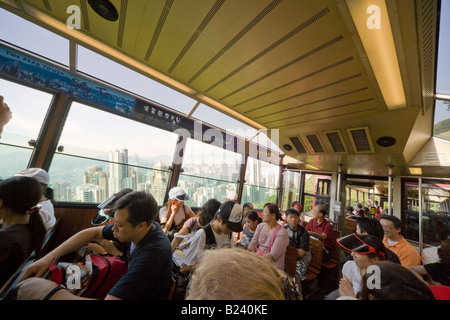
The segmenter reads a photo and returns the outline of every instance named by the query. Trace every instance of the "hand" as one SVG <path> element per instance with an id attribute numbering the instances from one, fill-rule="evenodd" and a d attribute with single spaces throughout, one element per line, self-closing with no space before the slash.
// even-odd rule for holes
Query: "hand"
<path id="1" fill-rule="evenodd" d="M 17 286 L 18 290 L 17 297 L 18 300 L 42 300 L 51 290 L 57 286 L 56 283 L 46 279 L 40 278 L 31 278 L 20 282 Z"/>
<path id="2" fill-rule="evenodd" d="M 44 259 L 39 259 L 28 266 L 24 268 L 24 269 L 19 280 L 19 282 L 29 278 L 32 277 L 42 277 L 44 274 L 48 269 L 51 262 L 47 263 Z"/>
<path id="3" fill-rule="evenodd" d="M 10 109 L 6 103 L 4 103 L 4 97 L 2 96 L 0 96 L 0 138 L 3 131 L 3 127 L 10 121 L 12 117 L 12 113 Z"/>
<path id="4" fill-rule="evenodd" d="M 356 296 L 353 289 L 351 281 L 345 276 L 340 280 L 339 287 L 339 296 L 348 296 L 357 298 L 356 297 Z"/>
<path id="5" fill-rule="evenodd" d="M 172 214 L 176 214 L 175 215 L 178 213 L 179 209 L 179 205 L 176 203 L 175 203 L 171 205 L 171 210 Z"/>

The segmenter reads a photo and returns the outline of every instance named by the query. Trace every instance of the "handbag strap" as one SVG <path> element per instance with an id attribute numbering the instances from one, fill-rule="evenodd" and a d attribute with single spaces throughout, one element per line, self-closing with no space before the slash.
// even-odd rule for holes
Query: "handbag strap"
<path id="1" fill-rule="evenodd" d="M 279 224 L 273 232 L 270 240 L 269 247 L 269 253 L 270 253 L 272 245 L 274 241 L 275 236 L 278 231 L 281 227 Z"/>

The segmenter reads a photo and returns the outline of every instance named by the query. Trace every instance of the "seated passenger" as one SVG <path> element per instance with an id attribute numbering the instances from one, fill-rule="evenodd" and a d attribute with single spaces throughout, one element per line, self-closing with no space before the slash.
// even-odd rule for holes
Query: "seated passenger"
<path id="1" fill-rule="evenodd" d="M 441 246 L 429 246 L 431 247 L 427 247 L 422 250 L 422 263 L 423 265 L 432 263 L 439 262 L 438 249 Z M 450 239 L 450 230 L 448 230 L 445 225 L 442 230 L 438 233 L 436 235 L 436 240 L 442 243 L 444 241 L 448 239 Z"/>
<path id="2" fill-rule="evenodd" d="M 46 230 L 48 230 L 53 227 L 56 221 L 54 210 L 54 200 L 53 189 L 49 188 L 48 186 L 50 179 L 49 174 L 44 170 L 40 168 L 28 168 L 17 173 L 16 176 L 26 176 L 35 178 L 41 185 L 42 189 L 42 196 L 39 204 L 41 207 L 39 211 L 43 222 L 45 226 Z"/>
<path id="3" fill-rule="evenodd" d="M 443 242 L 441 246 L 438 250 L 438 254 L 440 261 L 438 262 L 422 265 L 412 266 L 408 269 L 414 272 L 421 279 L 427 281 L 429 285 L 441 285 L 450 286 L 450 239 L 448 239 Z"/>
<path id="4" fill-rule="evenodd" d="M 385 237 L 384 238 L 383 242 L 385 246 L 396 254 L 400 260 L 402 266 L 408 268 L 412 266 L 421 264 L 421 258 L 418 250 L 413 247 L 401 234 L 401 223 L 400 219 L 394 216 L 386 215 L 381 216 L 379 221 L 383 227 Z"/>
<path id="5" fill-rule="evenodd" d="M 313 210 L 313 219 L 310 220 L 305 229 L 310 233 L 310 235 L 315 237 L 322 241 L 324 245 L 323 250 L 323 259 L 324 261 L 328 259 L 330 254 L 330 250 L 333 250 L 334 243 L 333 228 L 331 224 L 326 219 L 327 211 L 323 205 L 316 205 Z"/>
<path id="6" fill-rule="evenodd" d="M 169 286 L 172 282 L 172 266 L 170 242 L 158 224 L 153 222 L 158 213 L 158 204 L 152 195 L 146 192 L 133 191 L 120 198 L 113 207 L 114 215 L 114 224 L 84 229 L 73 236 L 42 258 L 36 261 L 24 269 L 18 287 L 18 298 L 24 300 L 40 300 L 53 291 L 53 294 L 49 296 L 49 300 L 64 300 L 87 299 L 73 294 L 66 290 L 54 290 L 58 285 L 50 280 L 40 278 L 48 269 L 55 257 L 60 257 L 76 250 L 85 244 L 100 238 L 111 240 L 117 240 L 123 243 L 125 248 L 123 258 L 127 263 L 127 272 L 112 288 L 108 293 L 105 300 L 163 300 L 167 298 L 169 290 Z"/>
<path id="7" fill-rule="evenodd" d="M 254 235 L 248 247 L 248 249 L 268 259 L 274 263 L 276 267 L 283 271 L 284 270 L 286 250 L 289 243 L 289 237 L 286 229 L 283 228 L 278 222 L 281 218 L 280 212 L 276 204 L 272 203 L 266 203 L 263 208 L 262 215 L 262 222 L 257 227 Z"/>
<path id="8" fill-rule="evenodd" d="M 168 235 L 170 230 L 172 234 L 173 233 L 178 232 L 183 226 L 184 222 L 190 218 L 195 216 L 195 214 L 187 204 L 183 203 L 191 198 L 187 194 L 181 187 L 173 187 L 169 192 L 169 199 L 165 205 L 159 210 L 159 215 L 160 223 L 163 228 L 163 231 Z M 168 239 L 172 240 L 172 235 L 170 235 Z"/>
<path id="9" fill-rule="evenodd" d="M 298 210 L 292 208 L 288 208 L 285 212 L 288 225 L 284 226 L 288 233 L 289 237 L 289 245 L 297 249 L 297 254 L 296 273 L 300 281 L 305 280 L 305 273 L 308 267 L 309 263 L 311 259 L 311 254 L 309 250 L 310 236 L 306 229 L 300 225 L 300 214 Z"/>
<path id="10" fill-rule="evenodd" d="M 374 280 L 375 273 L 373 271 L 364 273 L 362 284 L 363 284 L 360 298 L 363 300 L 436 300 L 431 290 L 424 282 L 420 280 L 410 271 L 401 265 L 388 261 L 383 261 L 373 265 L 377 267 L 376 276 L 378 278 Z M 379 281 L 379 285 L 367 285 L 369 284 L 373 284 L 374 281 Z"/>
<path id="11" fill-rule="evenodd" d="M 39 214 L 39 208 L 35 207 L 41 198 L 42 194 L 42 190 L 39 183 L 36 179 L 29 177 L 11 177 L 11 178 L 0 181 L 0 217 L 2 221 L 0 228 L 0 288 L 4 285 L 7 280 L 12 276 L 17 269 L 30 255 L 34 250 L 36 254 L 40 253 L 46 232 L 45 227 Z"/>
<path id="12" fill-rule="evenodd" d="M 240 241 L 237 245 L 244 248 L 247 248 L 251 241 L 253 237 L 257 227 L 259 223 L 263 222 L 262 221 L 257 212 L 253 210 L 249 211 L 247 211 L 244 218 L 245 224 L 243 228 L 242 236 Z"/>
<path id="13" fill-rule="evenodd" d="M 174 254 L 173 257 L 175 265 L 179 267 L 182 274 L 188 274 L 193 270 L 198 262 L 199 255 L 206 249 L 214 247 L 230 246 L 232 242 L 231 237 L 231 232 L 242 232 L 242 206 L 232 201 L 227 201 L 222 203 L 218 211 L 215 213 L 214 220 L 209 223 L 204 227 L 196 232 L 195 234 L 185 245 L 187 249 L 184 257 Z"/>
<path id="14" fill-rule="evenodd" d="M 176 247 L 181 243 L 183 239 L 181 236 L 193 235 L 197 231 L 207 225 L 213 219 L 215 214 L 219 208 L 221 204 L 217 199 L 212 198 L 205 202 L 200 211 L 197 215 L 188 219 L 178 233 L 175 234 L 173 239 L 171 243 L 172 247 L 172 251 L 175 251 Z"/>
<path id="15" fill-rule="evenodd" d="M 214 250 L 208 250 L 203 253 L 195 270 L 190 281 L 187 292 L 186 300 L 285 300 L 283 280 L 286 276 L 269 261 L 253 253 L 243 249 L 237 248 L 221 248 Z"/>

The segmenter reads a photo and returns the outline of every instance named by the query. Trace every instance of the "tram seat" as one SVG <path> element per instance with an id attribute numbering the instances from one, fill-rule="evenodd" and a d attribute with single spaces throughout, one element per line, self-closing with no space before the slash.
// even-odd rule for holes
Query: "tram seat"
<path id="1" fill-rule="evenodd" d="M 311 259 L 309 265 L 305 274 L 305 282 L 309 282 L 316 279 L 320 273 L 321 272 L 322 264 L 323 245 L 322 241 L 319 240 L 313 237 L 310 237 L 310 245 Z"/>
<path id="2" fill-rule="evenodd" d="M 345 235 L 347 235 L 355 232 L 356 230 L 356 220 L 354 219 L 349 218 L 351 217 L 346 217 L 345 220 Z"/>
<path id="3" fill-rule="evenodd" d="M 322 262 L 322 268 L 329 273 L 329 272 L 336 271 L 336 275 L 335 273 L 332 278 L 336 280 L 337 281 L 339 277 L 339 272 L 338 268 L 340 259 L 341 249 L 340 244 L 339 246 L 338 242 L 334 240 L 341 237 L 341 231 L 335 230 L 333 230 L 333 237 L 334 245 L 332 249 L 330 250 L 330 254 L 328 259 Z"/>
<path id="4" fill-rule="evenodd" d="M 296 248 L 292 246 L 288 246 L 286 251 L 285 260 L 285 271 L 288 277 L 292 280 L 295 285 L 297 289 L 298 293 L 302 294 L 302 289 L 301 282 L 299 277 L 296 273 L 296 269 L 298 253 Z M 301 296 L 301 299 L 303 299 L 303 296 Z"/>

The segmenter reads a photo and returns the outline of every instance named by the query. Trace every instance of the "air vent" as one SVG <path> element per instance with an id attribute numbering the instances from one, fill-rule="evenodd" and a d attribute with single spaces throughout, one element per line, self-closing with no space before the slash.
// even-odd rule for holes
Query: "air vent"
<path id="1" fill-rule="evenodd" d="M 348 134 L 353 146 L 355 153 L 373 153 L 374 149 L 371 137 L 369 132 L 368 127 L 357 127 L 359 128 L 355 128 L 347 129 Z"/>
<path id="2" fill-rule="evenodd" d="M 290 137 L 290 139 L 294 146 L 298 152 L 298 153 L 302 154 L 306 154 L 307 152 L 302 143 L 298 137 Z"/>
<path id="3" fill-rule="evenodd" d="M 327 138 L 330 145 L 334 153 L 348 153 L 348 151 L 343 139 L 342 135 L 339 129 L 334 131 L 326 132 L 324 133 Z"/>
<path id="4" fill-rule="evenodd" d="M 315 154 L 316 153 L 325 153 L 325 151 L 321 143 L 318 135 L 314 133 L 315 134 L 309 134 L 305 135 L 306 138 L 310 144 L 311 147 Z"/>

